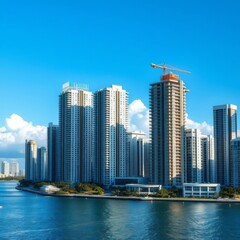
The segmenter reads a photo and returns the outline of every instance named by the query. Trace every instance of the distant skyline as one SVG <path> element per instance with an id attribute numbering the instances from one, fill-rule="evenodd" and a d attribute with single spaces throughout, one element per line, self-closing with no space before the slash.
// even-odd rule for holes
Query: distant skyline
<path id="1" fill-rule="evenodd" d="M 200 1 L 182 0 L 164 1 L 160 0 L 146 1 L 110 1 L 94 1 L 89 2 L 81 1 L 34 1 L 26 0 L 20 1 L 14 0 L 10 2 L 3 0 L 0 4 L 0 86 L 1 91 L 0 112 L 0 157 L 19 157 L 23 156 L 25 138 L 36 138 L 40 145 L 44 143 L 45 139 L 46 127 L 49 122 L 58 123 L 58 97 L 61 92 L 62 84 L 69 81 L 88 84 L 90 91 L 94 92 L 99 89 L 111 86 L 112 84 L 121 85 L 129 94 L 131 129 L 146 129 L 146 125 L 149 105 L 149 88 L 151 83 L 159 81 L 163 71 L 149 67 L 151 63 L 166 63 L 191 72 L 191 74 L 178 73 L 190 91 L 187 95 L 187 102 L 188 124 L 210 131 L 213 120 L 213 105 L 234 104 L 240 106 L 240 99 L 239 95 L 240 83 L 238 75 L 240 48 L 239 12 L 240 8 L 240 1 L 234 0 L 229 2 L 223 1 Z"/>

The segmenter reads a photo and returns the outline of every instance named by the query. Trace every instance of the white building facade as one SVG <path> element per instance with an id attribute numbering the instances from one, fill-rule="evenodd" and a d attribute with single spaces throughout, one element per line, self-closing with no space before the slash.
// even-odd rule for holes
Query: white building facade
<path id="1" fill-rule="evenodd" d="M 99 184 L 103 184 L 105 186 L 109 186 L 113 184 L 115 177 L 126 177 L 127 145 L 127 140 L 128 118 L 128 93 L 120 86 L 112 85 L 111 87 L 100 90 L 95 93 L 95 140 L 96 142 L 94 168 L 94 181 Z"/>
<path id="2" fill-rule="evenodd" d="M 18 162 L 12 162 L 10 166 L 11 166 L 11 168 L 10 172 L 12 176 L 19 176 L 19 166 Z"/>
<path id="3" fill-rule="evenodd" d="M 202 198 L 200 197 L 210 198 L 217 197 L 220 191 L 220 184 L 206 183 L 184 183 L 183 186 L 183 197 L 197 197 Z"/>
<path id="4" fill-rule="evenodd" d="M 9 176 L 10 174 L 10 167 L 9 162 L 5 161 L 3 161 L 1 165 L 1 173 L 5 176 Z"/>
<path id="5" fill-rule="evenodd" d="M 203 181 L 201 182 L 208 183 L 216 183 L 216 171 L 215 166 L 214 147 L 214 139 L 212 135 L 202 135 L 201 138 L 201 147 L 202 155 L 203 173 Z"/>
<path id="6" fill-rule="evenodd" d="M 203 166 L 202 162 L 201 143 L 201 133 L 199 129 L 186 129 L 185 132 L 185 182 L 188 183 L 193 183 L 197 182 L 198 183 L 202 183 L 203 179 Z"/>
<path id="7" fill-rule="evenodd" d="M 62 92 L 59 97 L 59 116 L 60 150 L 60 157 L 58 173 L 60 179 L 66 182 L 70 182 L 74 183 L 79 182 L 92 182 L 91 167 L 94 156 L 94 128 L 93 95 L 85 85 L 77 84 L 71 85 L 69 82 L 63 85 Z"/>

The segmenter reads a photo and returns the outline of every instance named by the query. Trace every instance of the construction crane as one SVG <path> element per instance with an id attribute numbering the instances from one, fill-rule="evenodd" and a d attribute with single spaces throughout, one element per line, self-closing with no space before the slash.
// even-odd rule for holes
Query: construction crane
<path id="1" fill-rule="evenodd" d="M 179 69 L 172 66 L 168 67 L 166 64 L 162 65 L 160 65 L 152 63 L 151 66 L 151 67 L 155 68 L 159 68 L 163 69 L 163 73 L 164 75 L 166 74 L 166 70 L 182 72 L 187 73 L 191 74 L 189 73 L 192 73 L 186 70 Z"/>

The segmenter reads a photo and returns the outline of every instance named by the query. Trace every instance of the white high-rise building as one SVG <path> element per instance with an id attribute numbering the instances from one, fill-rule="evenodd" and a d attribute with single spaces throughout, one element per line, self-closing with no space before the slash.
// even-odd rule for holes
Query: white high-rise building
<path id="1" fill-rule="evenodd" d="M 237 138 L 232 140 L 231 143 L 231 162 L 232 162 L 230 171 L 231 171 L 230 185 L 234 187 L 240 187 L 240 139 L 239 137 Z"/>
<path id="2" fill-rule="evenodd" d="M 33 140 L 31 140 L 27 141 L 26 139 L 25 146 L 25 179 L 28 180 L 36 181 L 38 180 L 37 171 L 37 145 L 35 141 Z"/>
<path id="3" fill-rule="evenodd" d="M 127 144 L 127 139 L 128 117 L 128 93 L 120 86 L 112 85 L 112 87 L 107 88 L 97 91 L 95 95 L 95 118 L 96 128 L 95 143 L 96 147 L 94 167 L 94 182 L 108 186 L 114 183 L 115 177 L 126 177 Z"/>
<path id="4" fill-rule="evenodd" d="M 2 163 L 2 174 L 6 176 L 9 176 L 10 172 L 9 163 L 10 162 L 4 161 Z"/>
<path id="5" fill-rule="evenodd" d="M 206 183 L 216 183 L 216 171 L 215 167 L 214 148 L 214 139 L 212 135 L 202 135 L 201 138 L 201 147 L 202 155 L 203 173 L 203 182 Z"/>
<path id="6" fill-rule="evenodd" d="M 11 171 L 10 171 L 12 176 L 18 176 L 19 174 L 19 166 L 18 162 L 12 162 L 11 165 Z"/>
<path id="7" fill-rule="evenodd" d="M 186 94 L 187 90 L 182 80 L 179 79 L 178 75 L 169 73 L 171 74 L 166 74 L 161 77 L 161 81 L 151 84 L 150 93 L 150 135 L 152 147 L 152 182 L 156 184 L 160 184 L 166 187 L 181 186 L 184 181 L 184 136 L 186 116 Z"/>
<path id="8" fill-rule="evenodd" d="M 214 142 L 215 152 L 216 174 L 216 181 L 222 185 L 226 186 L 230 186 L 231 173 L 230 169 L 232 169 L 230 158 L 230 145 L 231 141 L 237 137 L 237 105 L 227 104 L 225 105 L 213 106 L 214 122 Z"/>
<path id="9" fill-rule="evenodd" d="M 38 175 L 37 177 L 39 181 L 44 181 L 48 180 L 48 168 L 47 155 L 47 151 L 45 147 L 40 147 L 42 148 L 38 148 L 37 153 L 37 171 Z"/>
<path id="10" fill-rule="evenodd" d="M 92 182 L 91 171 L 91 166 L 94 155 L 94 128 L 93 95 L 91 92 L 87 91 L 87 87 L 83 85 L 77 84 L 72 85 L 67 83 L 63 85 L 62 92 L 59 97 L 59 122 L 60 144 L 60 159 L 58 173 L 60 180 L 73 183 L 80 182 Z"/>
<path id="11" fill-rule="evenodd" d="M 186 129 L 185 132 L 185 182 L 188 183 L 202 183 L 203 169 L 201 151 L 201 133 L 199 129 Z"/>
<path id="12" fill-rule="evenodd" d="M 127 151 L 128 149 L 127 168 L 127 176 L 134 177 L 145 177 L 145 159 L 144 148 L 145 138 L 145 134 L 140 132 L 129 132 L 128 134 L 127 132 L 128 140 L 128 146 Z"/>

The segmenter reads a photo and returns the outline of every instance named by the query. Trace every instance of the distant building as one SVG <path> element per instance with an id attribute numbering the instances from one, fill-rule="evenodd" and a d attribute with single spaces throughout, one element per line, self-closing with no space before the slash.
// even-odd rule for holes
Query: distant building
<path id="1" fill-rule="evenodd" d="M 53 123 L 49 123 L 47 131 L 47 149 L 48 169 L 48 180 L 53 182 L 62 180 L 60 175 L 61 169 L 60 161 L 59 148 L 59 126 L 57 125 L 53 125 Z"/>
<path id="2" fill-rule="evenodd" d="M 152 172 L 151 168 L 152 164 L 151 157 L 151 143 L 150 139 L 147 139 L 147 137 L 144 141 L 144 176 L 149 178 L 150 181 L 151 172 Z"/>
<path id="3" fill-rule="evenodd" d="M 216 175 L 215 170 L 216 172 L 215 166 L 214 147 L 214 139 L 212 135 L 205 135 L 207 136 L 202 135 L 201 138 L 201 147 L 202 155 L 203 173 L 203 181 L 201 182 L 208 183 L 216 183 Z"/>
<path id="4" fill-rule="evenodd" d="M 11 171 L 10 171 L 12 176 L 18 176 L 19 174 L 19 166 L 18 162 L 12 162 L 11 165 Z"/>
<path id="5" fill-rule="evenodd" d="M 8 176 L 9 176 L 10 172 L 9 163 L 10 162 L 4 161 L 2 163 L 2 171 L 1 171 L 3 175 Z"/>
<path id="6" fill-rule="evenodd" d="M 38 148 L 37 153 L 37 177 L 38 181 L 44 181 L 48 180 L 48 170 L 47 155 L 47 151 L 45 147 L 40 147 L 42 148 Z"/>
<path id="7" fill-rule="evenodd" d="M 188 183 L 193 183 L 197 182 L 198 183 L 202 183 L 203 168 L 202 164 L 201 147 L 201 133 L 199 129 L 189 129 L 185 130 L 185 165 L 185 182 Z"/>
<path id="8" fill-rule="evenodd" d="M 127 139 L 128 117 L 128 93 L 120 86 L 112 85 L 112 87 L 107 88 L 97 91 L 95 95 L 95 127 L 96 125 L 95 134 L 95 145 L 94 178 L 94 182 L 107 186 L 109 186 L 113 184 L 115 177 L 126 177 L 127 144 Z"/>
<path id="9" fill-rule="evenodd" d="M 166 74 L 161 77 L 161 81 L 151 84 L 150 93 L 150 135 L 152 146 L 151 154 L 152 152 L 152 182 L 155 184 L 160 184 L 164 187 L 181 186 L 184 181 L 184 136 L 186 116 L 186 94 L 187 90 L 182 80 L 179 79 L 178 75 L 170 73 L 171 74 Z"/>
<path id="10" fill-rule="evenodd" d="M 65 83 L 63 86 L 62 92 L 59 97 L 59 117 L 60 157 L 59 166 L 57 169 L 58 174 L 57 179 L 72 183 L 81 182 L 92 182 L 92 177 L 91 175 L 92 171 L 91 167 L 94 156 L 94 143 L 93 139 L 94 135 L 93 94 L 87 90 L 86 85 Z"/>
<path id="11" fill-rule="evenodd" d="M 25 146 L 25 179 L 28 180 L 36 181 L 38 180 L 37 169 L 37 145 L 35 141 L 33 140 L 31 140 L 27 141 L 26 139 Z"/>
<path id="12" fill-rule="evenodd" d="M 145 134 L 140 132 L 130 132 L 128 133 L 127 134 L 128 138 L 127 145 L 128 154 L 127 163 L 127 176 L 136 177 L 144 177 L 145 175 L 145 155 L 144 151 L 145 141 Z"/>
<path id="13" fill-rule="evenodd" d="M 227 104 L 225 105 L 213 106 L 214 122 L 214 142 L 215 150 L 216 172 L 216 181 L 222 185 L 228 186 L 230 185 L 231 173 L 230 169 L 232 169 L 232 164 L 230 160 L 230 142 L 237 137 L 237 105 Z"/>
<path id="14" fill-rule="evenodd" d="M 240 187 L 240 138 L 236 138 L 231 141 L 231 170 L 230 168 L 231 174 L 230 185 L 234 187 Z"/>

